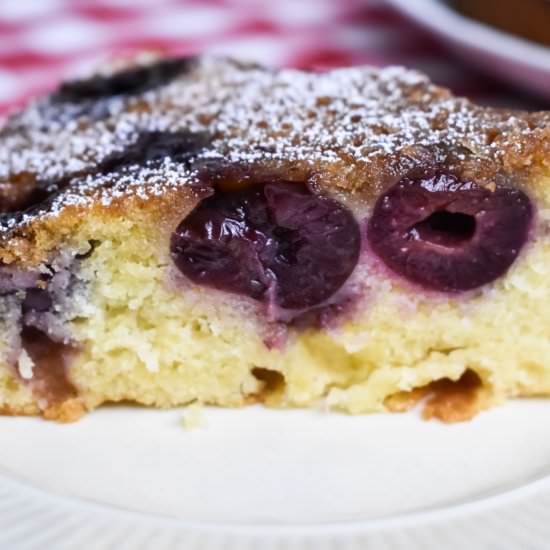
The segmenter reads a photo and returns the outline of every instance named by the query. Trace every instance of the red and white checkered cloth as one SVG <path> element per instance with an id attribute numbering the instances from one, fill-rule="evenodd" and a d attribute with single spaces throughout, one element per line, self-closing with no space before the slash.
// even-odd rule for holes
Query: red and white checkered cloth
<path id="1" fill-rule="evenodd" d="M 186 54 L 202 52 L 229 54 L 275 66 L 321 68 L 365 63 L 377 65 L 402 64 L 426 71 L 436 82 L 451 87 L 456 93 L 472 96 L 479 100 L 501 104 L 530 106 L 529 101 L 497 83 L 472 72 L 455 61 L 434 39 L 402 18 L 380 0 L 0 0 L 0 115 L 21 104 L 30 97 L 53 87 L 63 78 L 76 74 L 110 55 L 144 49 Z"/>

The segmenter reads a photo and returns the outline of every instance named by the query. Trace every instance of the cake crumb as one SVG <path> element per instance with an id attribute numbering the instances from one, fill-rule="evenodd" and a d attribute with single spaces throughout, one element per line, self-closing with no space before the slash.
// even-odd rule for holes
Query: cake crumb
<path id="1" fill-rule="evenodd" d="M 25 349 L 22 349 L 18 361 L 18 369 L 21 376 L 24 380 L 29 380 L 33 378 L 33 370 L 35 365 L 31 357 L 30 357 Z"/>
<path id="2" fill-rule="evenodd" d="M 204 414 L 204 408 L 202 404 L 198 402 L 196 402 L 186 407 L 180 420 L 180 424 L 184 429 L 189 430 L 201 429 L 206 427 L 206 420 Z"/>

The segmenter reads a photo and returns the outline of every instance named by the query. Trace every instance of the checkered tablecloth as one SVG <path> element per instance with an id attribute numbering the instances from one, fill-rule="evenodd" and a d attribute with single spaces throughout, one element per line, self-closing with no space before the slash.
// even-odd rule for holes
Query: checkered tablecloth
<path id="1" fill-rule="evenodd" d="M 402 18 L 381 0 L 0 0 L 0 114 L 5 113 L 36 95 L 56 85 L 62 78 L 82 72 L 111 54 L 146 49 L 183 54 L 202 52 L 233 55 L 275 66 L 322 68 L 365 63 L 377 65 L 400 64 L 418 68 L 428 73 L 436 82 L 450 87 L 457 93 L 467 95 L 487 103 L 536 107 L 536 101 L 521 96 L 500 84 L 471 71 L 453 59 L 437 41 Z"/>

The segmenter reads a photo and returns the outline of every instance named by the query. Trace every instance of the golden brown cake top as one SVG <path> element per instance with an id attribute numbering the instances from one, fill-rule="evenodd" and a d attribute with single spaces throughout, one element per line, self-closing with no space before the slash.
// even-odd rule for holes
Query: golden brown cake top
<path id="1" fill-rule="evenodd" d="M 277 71 L 225 59 L 203 58 L 183 61 L 164 61 L 165 66 L 157 70 L 148 60 L 143 67 L 121 69 L 132 74 L 115 82 L 113 94 L 112 67 L 94 80 L 72 82 L 10 118 L 0 131 L 0 214 L 0 234 L 5 240 L 17 229 L 44 217 L 56 216 L 70 206 L 108 208 L 113 201 L 136 195 L 153 203 L 169 189 L 198 185 L 201 171 L 217 163 L 233 166 L 306 172 L 314 185 L 331 193 L 352 193 L 369 204 L 384 188 L 408 172 L 427 167 L 444 166 L 446 170 L 490 184 L 497 180 L 509 180 L 509 173 L 550 162 L 550 113 L 509 112 L 477 106 L 431 83 L 424 74 L 398 67 L 379 68 L 357 67 L 317 73 L 286 69 Z M 175 133 L 174 139 L 166 141 L 166 133 Z"/>

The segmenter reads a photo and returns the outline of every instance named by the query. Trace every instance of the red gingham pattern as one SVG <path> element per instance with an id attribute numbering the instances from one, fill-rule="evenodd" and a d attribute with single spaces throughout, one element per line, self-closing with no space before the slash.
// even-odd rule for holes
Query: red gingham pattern
<path id="1" fill-rule="evenodd" d="M 450 87 L 457 93 L 472 96 L 481 101 L 503 104 L 530 106 L 529 101 L 515 95 L 503 86 L 473 73 L 453 60 L 438 43 L 423 31 L 415 28 L 379 0 L 0 0 L 0 114 L 24 103 L 29 98 L 55 86 L 62 78 L 79 73 L 110 55 L 148 49 L 187 54 L 202 52 L 229 54 L 275 66 L 320 68 L 367 63 L 376 65 L 401 64 L 424 70 L 437 82 Z"/>

